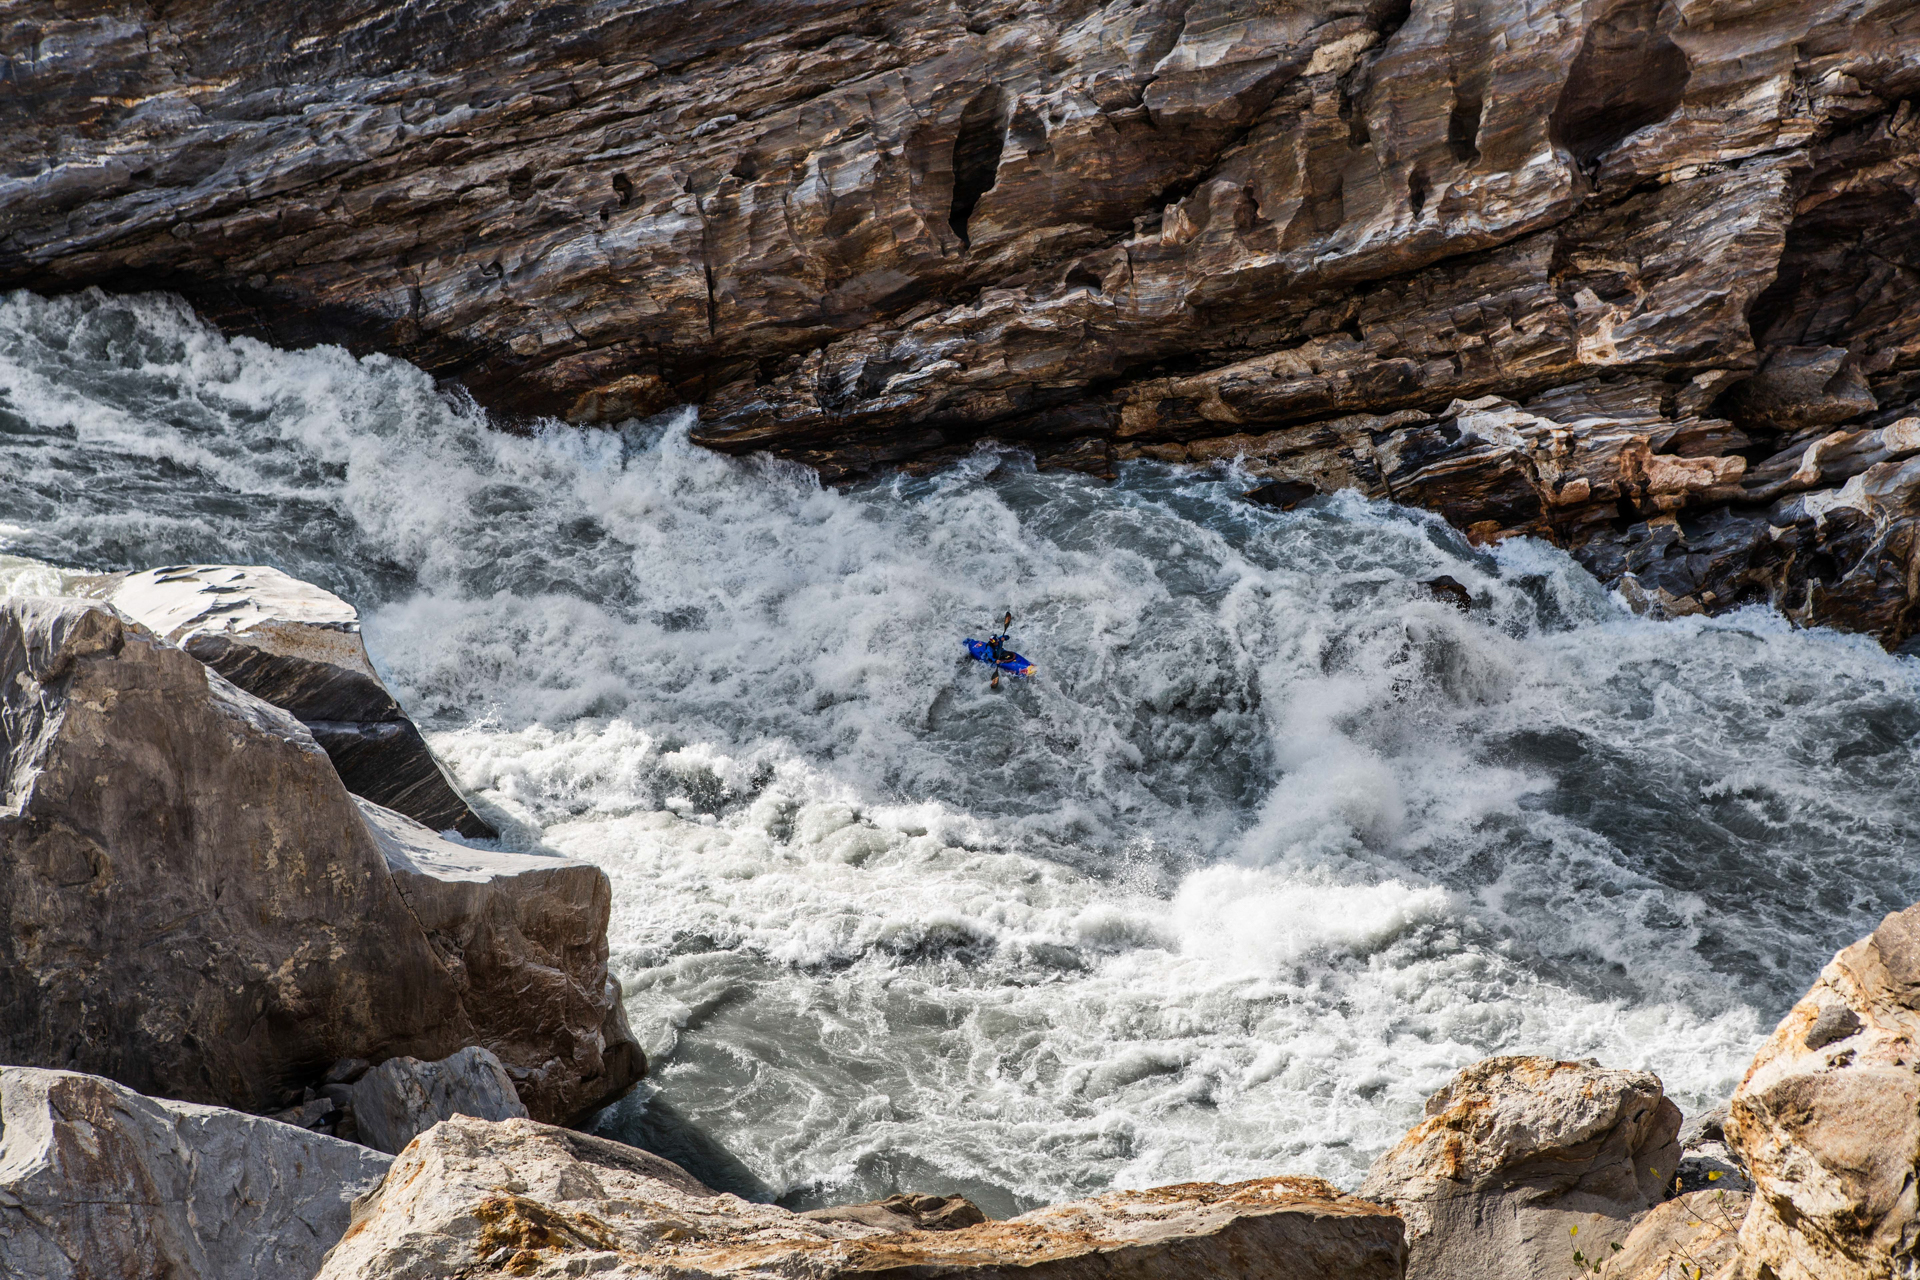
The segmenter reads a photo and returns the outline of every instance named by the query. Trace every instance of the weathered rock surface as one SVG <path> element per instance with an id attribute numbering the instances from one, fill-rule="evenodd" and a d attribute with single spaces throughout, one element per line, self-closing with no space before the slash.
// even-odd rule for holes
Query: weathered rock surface
<path id="1" fill-rule="evenodd" d="M 563 860 L 469 850 L 350 795 L 301 723 L 95 601 L 10 596 L 0 602 L 0 1059 L 96 1071 L 144 1092 L 267 1112 L 297 1105 L 339 1058 L 438 1057 L 475 1043 L 497 1052 L 533 1115 L 567 1120 L 623 1092 L 645 1069 L 605 966 L 609 884 L 597 869 Z"/>
<path id="2" fill-rule="evenodd" d="M 397 1155 L 418 1134 L 457 1114 L 487 1120 L 526 1118 L 528 1113 L 498 1057 L 475 1045 L 432 1064 L 405 1056 L 392 1058 L 367 1072 L 352 1088 L 350 1098 L 360 1141 L 376 1149 Z"/>
<path id="3" fill-rule="evenodd" d="M 165 7 L 24 0 L 0 26 L 0 287 L 173 287 L 226 326 L 291 343 L 326 338 L 404 355 L 500 408 L 606 421 L 696 400 L 712 447 L 785 452 L 836 476 L 953 451 L 985 433 L 1028 444 L 1044 463 L 1104 473 L 1126 457 L 1255 458 L 1264 473 L 1430 505 L 1481 539 L 1525 531 L 1556 540 L 1653 609 L 1685 612 L 1758 599 L 1898 642 L 1912 632 L 1916 482 L 1906 431 L 1876 437 L 1920 396 L 1919 27 L 1909 0 L 1422 0 L 1308 0 L 1268 10 L 1222 0 L 828 0 L 812 5 L 685 0 L 638 10 L 606 0 L 376 0 L 348 9 L 300 0 L 244 15 L 205 0 Z"/>
<path id="4" fill-rule="evenodd" d="M 0 1276 L 25 1280 L 118 1280 L 122 1277 L 192 1277 L 196 1280 L 308 1280 L 349 1225 L 351 1202 L 378 1185 L 391 1159 L 360 1146 L 226 1109 L 149 1098 L 99 1077 L 61 1071 L 0 1067 Z"/>
<path id="5" fill-rule="evenodd" d="M 1755 1268 L 1768 1268 L 1781 1280 L 1906 1276 L 1920 1263 L 1920 1061 L 1913 1046 L 1920 1041 L 1920 906 L 1889 915 L 1874 933 L 1840 952 L 1764 1043 L 1732 1101 L 1725 1135 L 1746 1163 L 1756 1191 L 1739 1237 Z"/>
<path id="6" fill-rule="evenodd" d="M 437 1277 L 604 1275 L 700 1277 L 1029 1276 L 1051 1280 L 1242 1280 L 1388 1280 L 1402 1276 L 1405 1256 L 1398 1217 L 1313 1179 L 1273 1178 L 1231 1185 L 1193 1184 L 1112 1194 L 1044 1209 L 1011 1220 L 929 1232 L 800 1214 L 708 1190 L 668 1161 L 628 1146 L 522 1120 L 491 1123 L 457 1116 L 434 1127 L 407 1150 L 320 1272 L 328 1280 L 426 1280 Z"/>
<path id="7" fill-rule="evenodd" d="M 339 597 L 267 566 L 181 565 L 116 576 L 99 582 L 95 593 L 125 615 L 214 668 L 239 687 L 296 716 L 328 753 L 348 790 L 438 830 L 455 829 L 466 836 L 486 838 L 498 834 L 473 813 L 414 725 L 376 674 L 362 640 L 357 610 Z"/>
<path id="8" fill-rule="evenodd" d="M 1601 1269 L 1602 1280 L 1721 1280 L 1734 1274 L 1740 1262 L 1737 1236 L 1750 1199 L 1746 1192 L 1716 1189 L 1690 1192 L 1658 1205 L 1638 1221 L 1617 1252 L 1609 1250 Z"/>
<path id="9" fill-rule="evenodd" d="M 1360 1195 L 1398 1209 L 1407 1224 L 1410 1280 L 1563 1280 L 1575 1270 L 1574 1250 L 1596 1261 L 1627 1235 L 1632 1219 L 1661 1201 L 1679 1159 L 1680 1114 L 1653 1074 L 1533 1057 L 1498 1057 L 1467 1067 L 1426 1103 L 1426 1118 L 1374 1163 Z"/>
<path id="10" fill-rule="evenodd" d="M 1687 1120 L 1680 1134 L 1682 1158 L 1676 1170 L 1675 1188 L 1682 1193 L 1706 1190 L 1751 1192 L 1752 1186 L 1739 1156 L 1727 1143 L 1725 1128 L 1730 1108 L 1723 1106 Z"/>
<path id="11" fill-rule="evenodd" d="M 983 1211 L 964 1197 L 900 1193 L 879 1201 L 830 1207 L 806 1212 L 801 1215 L 820 1222 L 853 1222 L 891 1232 L 956 1230 L 981 1224 L 988 1220 Z"/>

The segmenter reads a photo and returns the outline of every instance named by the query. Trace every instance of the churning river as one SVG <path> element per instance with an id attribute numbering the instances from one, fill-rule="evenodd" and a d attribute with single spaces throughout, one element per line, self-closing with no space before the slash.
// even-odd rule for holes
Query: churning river
<path id="1" fill-rule="evenodd" d="M 1855 636 L 1794 630 L 1764 610 L 1658 624 L 1636 618 L 1560 551 L 1527 541 L 1476 550 L 1432 516 L 1344 495 L 1278 514 L 1240 499 L 1253 482 L 1236 472 L 1133 465 L 1114 483 L 1034 471 L 1021 454 L 984 449 L 941 473 L 834 492 L 792 465 L 711 455 L 686 443 L 691 411 L 620 428 L 505 433 L 404 362 L 225 340 L 169 298 L 0 296 L 0 575 L 16 590 L 48 590 L 56 567 L 103 570 L 193 561 L 271 564 L 356 603 L 375 663 L 511 844 L 597 862 L 614 882 L 613 964 L 655 1071 L 601 1126 L 676 1151 L 712 1180 L 802 1206 L 909 1190 L 966 1192 L 996 1213 L 1114 1186 L 1315 1172 L 1350 1188 L 1454 1069 L 1495 1052 L 1538 1052 L 1656 1070 L 1688 1112 L 1724 1099 L 1757 1043 L 1834 950 L 1920 897 L 1920 666 Z M 1006 608 L 1040 678 L 996 693 L 959 645 Z M 1475 593 L 1463 614 L 1419 586 L 1444 573 Z"/>

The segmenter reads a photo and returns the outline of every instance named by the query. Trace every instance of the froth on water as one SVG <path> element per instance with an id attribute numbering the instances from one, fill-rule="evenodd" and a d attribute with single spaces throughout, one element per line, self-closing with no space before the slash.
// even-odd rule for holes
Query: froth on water
<path id="1" fill-rule="evenodd" d="M 787 464 L 725 459 L 687 444 L 688 412 L 612 430 L 504 431 L 403 362 L 221 339 L 171 300 L 12 296 L 0 305 L 0 555 L 0 577 L 198 560 L 273 563 L 358 602 L 376 661 L 515 843 L 593 859 L 615 882 L 614 959 L 655 1077 L 602 1123 L 673 1151 L 732 1188 L 808 1203 L 908 1190 L 963 1190 L 1002 1210 L 1110 1185 L 1314 1172 L 1351 1186 L 1453 1069 L 1492 1052 L 1542 1052 L 1655 1069 L 1689 1110 L 1725 1096 L 1763 1033 L 1837 947 L 1920 894 L 1912 772 L 1920 714 L 1913 665 L 1857 638 L 1792 630 L 1764 611 L 1659 624 L 1633 618 L 1562 554 L 1532 542 L 1473 549 L 1433 517 L 1343 495 L 1280 514 L 1244 503 L 1245 475 L 1136 464 L 1112 484 L 1034 470 L 1020 454 L 988 447 L 938 475 L 834 492 Z M 993 691 L 958 643 L 1006 610 L 1040 678 Z M 1421 585 L 1444 573 L 1473 594 L 1465 613 Z"/>

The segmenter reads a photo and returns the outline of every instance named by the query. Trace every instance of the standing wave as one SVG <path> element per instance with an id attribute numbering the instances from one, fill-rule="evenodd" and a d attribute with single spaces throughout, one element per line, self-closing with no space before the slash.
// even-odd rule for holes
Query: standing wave
<path id="1" fill-rule="evenodd" d="M 1240 472 L 1133 464 L 1112 484 L 1052 472 L 990 445 L 940 473 L 833 491 L 787 463 L 724 458 L 689 445 L 690 410 L 614 429 L 504 429 L 403 361 L 223 339 L 172 298 L 14 294 L 0 302 L 0 574 L 43 590 L 61 568 L 113 569 L 187 561 L 270 563 L 354 600 L 381 672 L 512 842 L 594 860 L 614 881 L 613 961 L 655 1075 L 600 1123 L 615 1135 L 679 1142 L 712 1178 L 801 1206 L 911 1190 L 965 1191 L 998 1212 L 1114 1186 L 1313 1172 L 1351 1187 L 1454 1069 L 1493 1052 L 1539 1052 L 1654 1069 L 1689 1111 L 1725 1097 L 1758 1040 L 1834 950 L 1920 895 L 1913 774 L 1920 722 L 1914 664 L 1857 637 L 1793 629 L 1765 610 L 1655 624 L 1632 616 L 1564 554 L 1531 541 L 1477 549 L 1432 516 L 1343 494 L 1282 514 L 1245 503 Z M 1040 677 L 994 692 L 958 646 L 1006 608 Z M 1421 584 L 1444 573 L 1474 595 L 1463 613 Z"/>

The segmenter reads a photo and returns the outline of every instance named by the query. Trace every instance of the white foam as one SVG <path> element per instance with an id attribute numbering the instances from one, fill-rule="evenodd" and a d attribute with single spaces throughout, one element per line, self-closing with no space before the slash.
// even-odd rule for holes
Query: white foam
<path id="1" fill-rule="evenodd" d="M 839 495 L 792 466 L 721 459 L 688 444 L 686 415 L 618 429 L 502 433 L 405 364 L 219 339 L 165 300 L 11 297 L 0 305 L 0 408 L 25 425 L 0 448 L 7 550 L 66 566 L 258 561 L 311 578 L 360 606 L 375 663 L 517 843 L 595 860 L 615 883 L 611 951 L 664 1099 L 708 1128 L 776 1190 L 835 1196 L 957 1188 L 1017 1203 L 1181 1178 L 1319 1172 L 1351 1186 L 1451 1071 L 1488 1053 L 1538 1051 L 1656 1069 L 1689 1109 L 1720 1100 L 1766 1028 L 1836 947 L 1920 892 L 1912 777 L 1920 719 L 1912 665 L 1856 638 L 1793 631 L 1770 613 L 1654 625 L 1634 618 L 1559 551 L 1524 541 L 1479 552 L 1432 518 L 1344 494 L 1280 515 L 1238 501 L 1246 476 L 1139 466 L 1110 487 L 984 450 L 934 477 Z M 957 648 L 1005 607 L 1041 679 L 994 694 Z M 1417 585 L 1444 572 L 1482 601 L 1464 616 Z"/>

